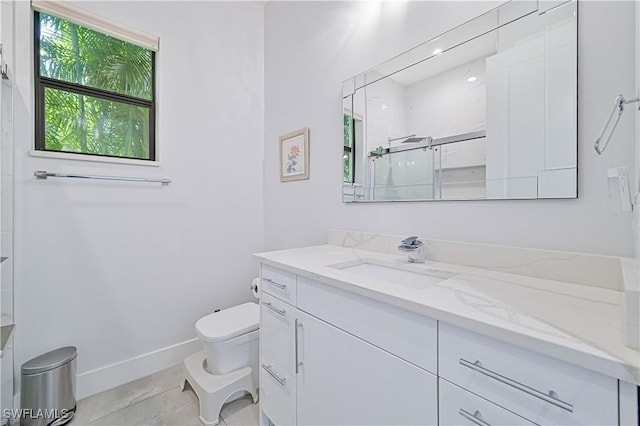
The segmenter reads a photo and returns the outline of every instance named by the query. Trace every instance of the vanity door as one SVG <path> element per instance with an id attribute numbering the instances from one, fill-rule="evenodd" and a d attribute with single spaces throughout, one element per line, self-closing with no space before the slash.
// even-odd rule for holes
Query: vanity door
<path id="1" fill-rule="evenodd" d="M 297 348 L 298 367 L 297 382 L 297 423 L 301 425 L 321 425 L 437 424 L 437 381 L 436 376 L 331 325 L 304 313 L 300 312 Z"/>

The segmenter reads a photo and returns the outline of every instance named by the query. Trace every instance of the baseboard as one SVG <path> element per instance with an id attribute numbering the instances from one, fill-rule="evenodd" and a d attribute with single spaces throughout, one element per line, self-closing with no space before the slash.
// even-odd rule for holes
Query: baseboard
<path id="1" fill-rule="evenodd" d="M 77 389 L 76 396 L 78 400 L 152 374 L 182 362 L 185 358 L 201 349 L 199 340 L 196 338 L 112 364 L 79 374 L 77 378 Z"/>

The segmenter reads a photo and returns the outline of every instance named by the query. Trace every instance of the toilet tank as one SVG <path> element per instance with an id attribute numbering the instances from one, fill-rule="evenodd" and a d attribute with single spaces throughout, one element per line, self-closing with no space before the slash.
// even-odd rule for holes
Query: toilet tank
<path id="1" fill-rule="evenodd" d="M 205 370 L 213 374 L 225 374 L 249 366 L 253 367 L 254 372 L 258 372 L 259 346 L 259 330 L 255 330 L 250 332 L 223 342 L 202 342 L 206 360 Z"/>
<path id="2" fill-rule="evenodd" d="M 259 306 L 255 303 L 249 302 L 244 304 L 232 307 L 203 317 L 196 324 L 196 331 L 202 343 L 206 359 L 205 369 L 212 374 L 225 374 L 244 367 L 251 366 L 256 373 L 258 369 L 259 346 L 258 342 L 259 332 Z"/>

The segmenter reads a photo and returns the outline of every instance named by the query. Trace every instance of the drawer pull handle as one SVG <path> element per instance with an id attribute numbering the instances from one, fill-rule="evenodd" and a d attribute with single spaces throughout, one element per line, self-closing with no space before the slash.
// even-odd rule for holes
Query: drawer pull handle
<path id="1" fill-rule="evenodd" d="M 483 367 L 479 360 L 472 363 L 461 358 L 458 362 L 464 366 L 498 381 L 508 385 L 551 404 L 570 412 L 573 412 L 573 405 L 559 399 L 557 393 L 554 391 L 550 391 L 546 394 L 540 391 L 523 384 Z"/>
<path id="2" fill-rule="evenodd" d="M 286 316 L 286 309 L 283 309 L 281 310 L 275 307 L 270 303 L 272 302 L 263 302 L 264 305 L 271 310 L 281 316 L 284 317 Z"/>
<path id="3" fill-rule="evenodd" d="M 267 278 L 263 278 L 263 280 L 272 285 L 284 291 L 287 286 L 286 284 L 281 284 L 276 282 L 271 279 Z"/>
<path id="4" fill-rule="evenodd" d="M 299 359 L 299 331 L 298 333 L 299 328 L 302 328 L 302 322 L 301 322 L 297 319 L 295 319 L 295 373 L 299 375 L 299 368 L 303 363 Z"/>
<path id="5" fill-rule="evenodd" d="M 284 377 L 282 378 L 277 375 L 272 369 L 272 365 L 261 364 L 262 368 L 273 378 L 282 386 L 284 386 L 286 382 L 286 378 Z"/>
<path id="6" fill-rule="evenodd" d="M 474 414 L 472 414 L 463 409 L 459 409 L 459 414 L 478 426 L 491 426 L 491 425 L 482 419 L 482 416 L 480 412 L 476 410 Z"/>

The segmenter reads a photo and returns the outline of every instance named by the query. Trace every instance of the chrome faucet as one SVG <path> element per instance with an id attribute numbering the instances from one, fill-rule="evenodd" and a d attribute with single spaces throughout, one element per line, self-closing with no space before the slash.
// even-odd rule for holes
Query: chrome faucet
<path id="1" fill-rule="evenodd" d="M 411 263 L 425 263 L 425 255 L 423 249 L 423 242 L 419 240 L 417 236 L 410 236 L 401 241 L 401 243 L 398 247 L 398 251 L 404 252 L 408 254 L 408 261 Z"/>

